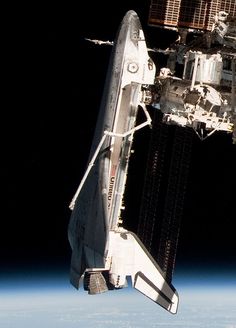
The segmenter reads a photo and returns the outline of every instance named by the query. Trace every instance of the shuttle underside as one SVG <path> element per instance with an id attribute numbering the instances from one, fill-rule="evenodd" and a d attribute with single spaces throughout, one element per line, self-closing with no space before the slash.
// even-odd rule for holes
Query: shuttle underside
<path id="1" fill-rule="evenodd" d="M 78 289 L 83 277 L 84 287 L 90 294 L 95 294 L 110 290 L 120 289 L 127 286 L 127 277 L 131 277 L 132 286 L 170 312 L 176 313 L 178 305 L 178 295 L 171 283 L 167 283 L 163 272 L 154 259 L 149 253 L 144 245 L 134 233 L 123 228 L 121 216 L 124 206 L 123 201 L 129 161 L 134 134 L 138 130 L 152 123 L 145 105 L 148 95 L 145 94 L 145 86 L 154 84 L 155 74 L 155 66 L 148 53 L 144 36 L 138 16 L 135 12 L 129 11 L 125 16 L 120 26 L 113 48 L 97 124 L 91 150 L 88 167 L 84 177 L 71 203 L 72 214 L 69 225 L 69 240 L 72 248 L 71 271 L 71 283 Z M 143 111 L 144 122 L 137 125 L 136 118 L 138 111 Z"/>

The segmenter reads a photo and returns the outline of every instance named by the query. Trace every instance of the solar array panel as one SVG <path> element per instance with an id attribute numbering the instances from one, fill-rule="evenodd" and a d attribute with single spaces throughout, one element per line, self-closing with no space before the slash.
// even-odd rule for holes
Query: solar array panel
<path id="1" fill-rule="evenodd" d="M 214 16 L 220 11 L 224 11 L 230 14 L 230 16 L 236 16 L 236 0 L 151 0 L 148 23 L 151 25 L 162 26 L 173 28 L 179 28 L 177 27 L 196 29 L 202 30 L 206 30 L 210 31 L 214 22 Z"/>

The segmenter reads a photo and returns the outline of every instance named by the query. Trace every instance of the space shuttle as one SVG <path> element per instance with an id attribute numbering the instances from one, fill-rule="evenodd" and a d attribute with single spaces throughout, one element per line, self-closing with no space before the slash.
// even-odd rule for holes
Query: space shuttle
<path id="1" fill-rule="evenodd" d="M 89 157 L 87 169 L 73 198 L 70 205 L 72 212 L 68 229 L 68 237 L 72 250 L 70 279 L 73 286 L 78 289 L 82 283 L 85 290 L 90 294 L 97 294 L 107 291 L 113 291 L 127 286 L 127 277 L 131 278 L 132 286 L 144 295 L 174 315 L 178 307 L 178 294 L 171 282 L 166 280 L 163 271 L 136 234 L 125 229 L 121 218 L 124 207 L 124 195 L 133 139 L 136 132 L 151 125 L 151 119 L 146 107 L 150 97 L 150 93 L 145 86 L 154 84 L 156 72 L 155 65 L 149 56 L 144 34 L 137 13 L 131 10 L 127 12 L 121 23 L 116 37 L 113 46 L 97 123 Z M 138 111 L 143 111 L 143 122 L 137 124 L 136 119 Z"/>

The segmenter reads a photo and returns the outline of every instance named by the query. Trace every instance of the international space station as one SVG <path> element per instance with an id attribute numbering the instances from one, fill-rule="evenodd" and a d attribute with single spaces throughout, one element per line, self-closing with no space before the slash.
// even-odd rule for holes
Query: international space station
<path id="1" fill-rule="evenodd" d="M 107 44 L 112 46 L 112 52 L 95 132 L 88 161 L 88 166 L 70 205 L 72 211 L 68 231 L 69 241 L 72 249 L 71 268 L 71 282 L 75 288 L 79 288 L 83 280 L 83 288 L 90 294 L 97 294 L 110 290 L 116 290 L 127 286 L 127 278 L 130 277 L 133 287 L 171 313 L 177 312 L 179 298 L 172 281 L 190 156 L 191 138 L 196 134 L 202 141 L 218 132 L 232 134 L 232 142 L 236 141 L 235 125 L 236 113 L 236 90 L 235 75 L 236 53 L 236 0 L 199 0 L 195 1 L 179 0 L 152 0 L 150 6 L 148 24 L 163 29 L 171 29 L 179 34 L 178 40 L 167 49 L 151 49 L 147 47 L 144 33 L 137 13 L 131 10 L 126 13 L 121 23 L 115 41 L 105 41 L 95 40 L 97 45 Z M 133 142 L 136 134 L 151 126 L 151 135 L 139 218 L 134 218 L 137 222 L 135 231 L 127 230 L 123 214 L 125 206 L 124 197 Z M 167 65 L 157 71 L 156 66 L 150 55 L 151 51 L 164 53 L 167 57 Z M 181 74 L 176 75 L 176 65 L 180 65 L 182 69 Z M 137 120 L 137 114 L 142 113 L 143 121 Z M 163 174 L 164 167 L 168 174 Z"/>

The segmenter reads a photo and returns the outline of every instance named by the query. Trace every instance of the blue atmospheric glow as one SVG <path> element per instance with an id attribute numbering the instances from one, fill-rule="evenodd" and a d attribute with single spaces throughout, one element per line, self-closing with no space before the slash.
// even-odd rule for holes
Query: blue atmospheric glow
<path id="1" fill-rule="evenodd" d="M 172 315 L 133 289 L 129 288 L 92 296 L 81 290 L 77 291 L 69 284 L 68 275 L 56 277 L 50 276 L 31 277 L 28 281 L 26 276 L 17 277 L 13 280 L 5 278 L 0 280 L 0 327 L 9 328 L 85 328 L 112 328 L 142 328 L 146 327 L 177 328 L 181 327 L 188 328 L 194 327 L 205 328 L 236 328 L 236 278 L 216 277 L 212 281 L 209 277 L 197 276 L 177 276 L 173 283 L 178 291 L 180 298 L 179 310 L 177 315 Z M 228 283 L 223 283 L 226 279 Z"/>

